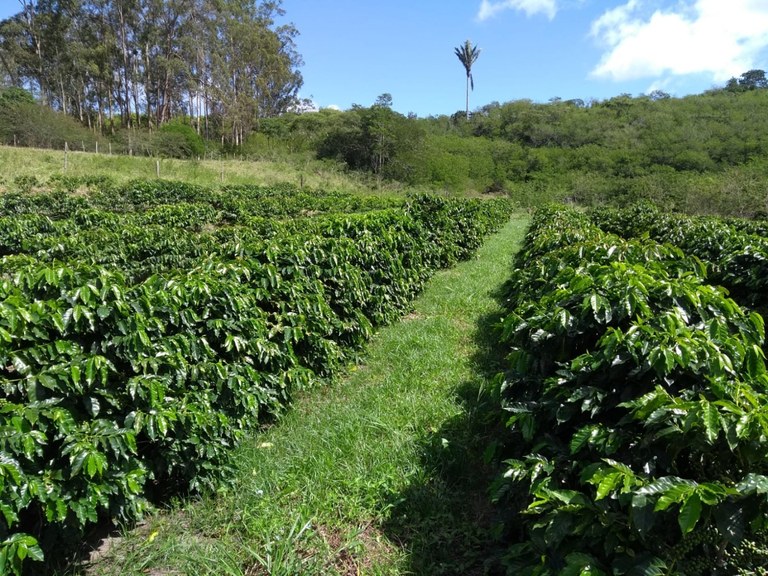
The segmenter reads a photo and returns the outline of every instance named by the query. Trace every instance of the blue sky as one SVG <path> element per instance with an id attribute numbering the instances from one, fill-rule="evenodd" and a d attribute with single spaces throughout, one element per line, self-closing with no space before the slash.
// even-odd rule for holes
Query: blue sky
<path id="1" fill-rule="evenodd" d="M 354 103 L 369 105 L 384 91 L 392 94 L 395 109 L 404 113 L 412 111 L 421 116 L 452 113 L 464 108 L 465 73 L 453 50 L 467 38 L 480 47 L 482 53 L 473 68 L 475 89 L 470 98 L 470 107 L 525 98 L 544 103 L 552 98 L 604 99 L 623 93 L 637 95 L 660 89 L 678 96 L 702 92 L 752 68 L 768 69 L 768 0 L 389 0 L 385 2 L 296 0 L 284 0 L 285 15 L 301 32 L 297 45 L 305 60 L 303 94 L 322 106 L 337 106 L 344 109 Z"/>
<path id="2" fill-rule="evenodd" d="M 296 41 L 304 60 L 302 97 L 311 98 L 319 107 L 349 108 L 352 104 L 371 105 L 381 93 L 391 93 L 395 110 L 405 113 L 413 112 L 421 116 L 448 114 L 464 109 L 465 71 L 452 51 L 468 38 L 482 50 L 473 70 L 475 89 L 470 98 L 470 107 L 525 98 L 544 103 L 552 98 L 604 99 L 623 93 L 637 95 L 660 89 L 676 96 L 702 92 L 752 68 L 768 69 L 768 0 L 384 0 L 283 0 L 286 20 L 294 23 L 301 34 Z M 18 11 L 18 0 L 0 0 L 0 19 Z"/>

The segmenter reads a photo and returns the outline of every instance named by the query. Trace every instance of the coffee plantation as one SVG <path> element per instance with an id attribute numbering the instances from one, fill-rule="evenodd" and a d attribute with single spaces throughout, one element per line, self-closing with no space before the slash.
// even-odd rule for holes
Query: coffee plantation
<path id="1" fill-rule="evenodd" d="M 39 561 L 69 538 L 77 542 L 87 527 L 106 521 L 130 522 L 167 495 L 212 489 L 228 476 L 227 454 L 241 439 L 284 409 L 296 392 L 333 377 L 356 357 L 376 327 L 398 318 L 435 270 L 471 256 L 486 234 L 508 219 L 512 205 L 506 200 L 452 200 L 431 196 L 415 196 L 406 201 L 318 192 L 312 194 L 289 188 L 238 187 L 213 191 L 179 183 L 137 182 L 119 188 L 100 181 L 80 183 L 86 192 L 66 190 L 2 195 L 0 226 L 0 379 L 4 393 L 0 402 L 0 571 L 20 574 L 29 560 Z"/>

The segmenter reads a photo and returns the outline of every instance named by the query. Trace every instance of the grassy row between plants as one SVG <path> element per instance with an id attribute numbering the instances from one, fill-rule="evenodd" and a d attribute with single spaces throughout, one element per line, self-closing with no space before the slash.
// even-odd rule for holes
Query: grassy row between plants
<path id="1" fill-rule="evenodd" d="M 487 497 L 487 481 L 492 475 L 481 457 L 487 440 L 479 431 L 487 429 L 482 406 L 495 404 L 488 396 L 489 379 L 500 365 L 493 355 L 493 325 L 502 312 L 493 295 L 508 276 L 511 258 L 524 233 L 527 219 L 518 216 L 487 241 L 474 259 L 433 277 L 405 320 L 381 330 L 373 339 L 364 363 L 333 387 L 309 390 L 276 425 L 242 444 L 235 454 L 237 477 L 217 495 L 156 515 L 124 537 L 102 542 L 97 559 L 80 570 L 89 574 L 363 574 L 466 574 L 483 568 L 494 527 Z"/>

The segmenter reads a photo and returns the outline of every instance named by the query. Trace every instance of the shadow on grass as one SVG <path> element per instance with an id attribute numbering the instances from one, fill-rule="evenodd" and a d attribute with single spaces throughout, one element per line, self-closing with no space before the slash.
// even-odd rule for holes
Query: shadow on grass
<path id="1" fill-rule="evenodd" d="M 503 416 L 490 385 L 495 375 L 502 370 L 503 356 L 493 327 L 500 317 L 499 312 L 480 318 L 473 337 L 479 351 L 471 358 L 477 376 L 474 380 L 458 384 L 455 392 L 464 409 L 460 415 L 446 422 L 444 426 L 426 438 L 423 447 L 423 467 L 425 474 L 416 482 L 394 496 L 391 516 L 382 529 L 392 541 L 400 542 L 408 552 L 408 573 L 423 575 L 490 575 L 503 574 L 499 559 L 502 550 L 500 520 L 490 501 L 490 487 L 499 469 L 493 453 L 493 440 L 503 432 Z"/>

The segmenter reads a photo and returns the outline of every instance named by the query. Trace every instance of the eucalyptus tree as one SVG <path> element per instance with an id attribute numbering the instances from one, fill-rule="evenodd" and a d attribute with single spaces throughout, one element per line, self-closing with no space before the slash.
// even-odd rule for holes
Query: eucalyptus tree
<path id="1" fill-rule="evenodd" d="M 21 87 L 24 82 L 24 74 L 23 72 L 24 64 L 28 57 L 22 41 L 24 34 L 24 25 L 21 19 L 17 16 L 4 20 L 0 23 L 0 79 L 2 79 L 4 85 Z"/>
<path id="2" fill-rule="evenodd" d="M 88 110 L 88 117 L 95 116 L 95 127 L 102 132 L 106 128 L 113 132 L 116 126 L 115 115 L 119 93 L 120 77 L 120 55 L 117 38 L 117 32 L 110 22 L 106 8 L 108 0 L 90 0 L 85 2 L 78 21 L 81 41 L 85 47 L 87 64 L 85 70 L 87 90 L 84 96 Z"/>
<path id="3" fill-rule="evenodd" d="M 221 130 L 222 139 L 238 146 L 260 119 L 285 113 L 295 105 L 303 80 L 298 68 L 303 64 L 294 44 L 298 32 L 293 25 L 276 22 L 284 15 L 280 0 L 20 0 L 20 13 L 0 22 L 0 83 L 29 89 L 42 104 L 74 116 L 90 127 L 103 130 L 106 125 L 113 127 L 113 114 L 118 116 L 123 127 L 157 127 L 181 115 L 196 118 L 198 131 L 203 117 L 208 137 L 209 116 Z"/>
<path id="4" fill-rule="evenodd" d="M 139 36 L 139 41 L 142 57 L 143 83 L 145 92 L 146 112 L 149 121 L 156 125 L 162 124 L 186 109 L 185 96 L 190 91 L 192 58 L 188 55 L 187 49 L 191 48 L 188 36 L 190 31 L 194 36 L 194 41 L 200 42 L 200 35 L 194 35 L 195 0 L 146 0 L 145 4 L 146 14 Z"/>
<path id="5" fill-rule="evenodd" d="M 469 119 L 469 95 L 470 87 L 474 90 L 474 85 L 472 73 L 472 67 L 479 57 L 480 53 L 480 49 L 476 46 L 472 45 L 470 40 L 466 40 L 465 43 L 455 49 L 455 53 L 458 58 L 464 67 L 466 72 L 466 118 Z"/>
<path id="6" fill-rule="evenodd" d="M 6 74 L 17 86 L 27 88 L 39 98 L 41 102 L 46 103 L 50 102 L 50 93 L 43 49 L 43 42 L 45 31 L 35 3 L 22 0 L 20 4 L 21 11 L 0 23 L 0 50 L 3 54 L 2 59 L 3 65 L 7 67 Z"/>
<path id="7" fill-rule="evenodd" d="M 280 1 L 264 1 L 257 4 L 251 0 L 230 0 L 218 7 L 215 19 L 209 21 L 208 39 L 210 70 L 210 90 L 214 100 L 214 111 L 221 119 L 222 139 L 236 145 L 242 144 L 248 133 L 258 125 L 259 119 L 279 114 L 288 110 L 296 101 L 303 79 L 297 68 L 302 64 L 293 40 L 298 33 L 291 24 L 275 26 L 275 18 L 284 14 Z"/>

